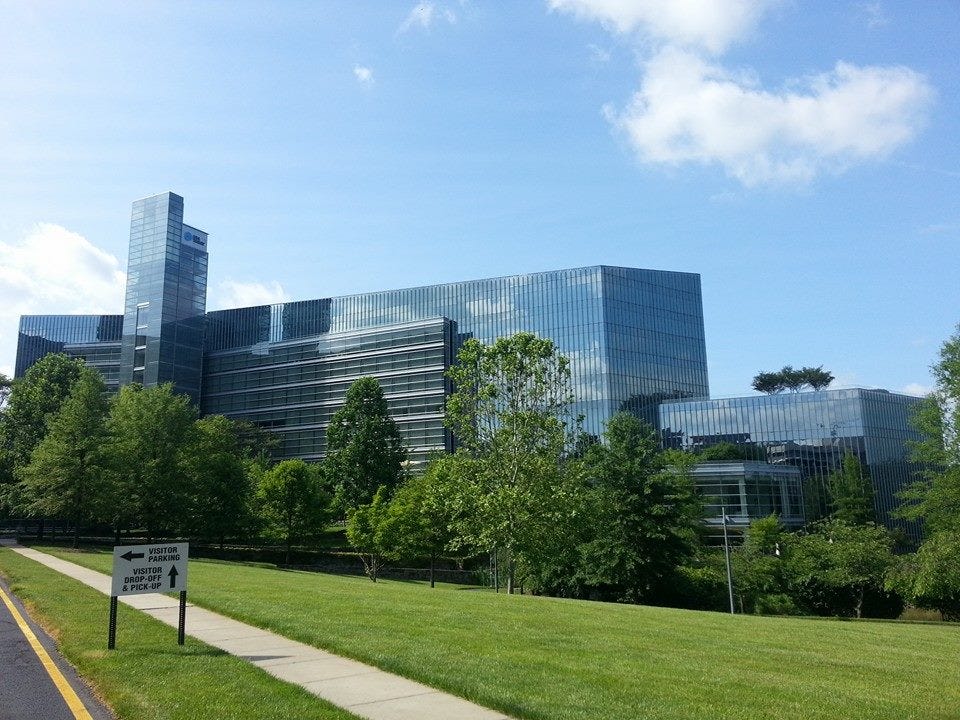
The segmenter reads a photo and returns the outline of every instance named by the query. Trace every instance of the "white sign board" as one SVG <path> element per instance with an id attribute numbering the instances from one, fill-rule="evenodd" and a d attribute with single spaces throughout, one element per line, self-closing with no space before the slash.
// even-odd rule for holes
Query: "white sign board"
<path id="1" fill-rule="evenodd" d="M 117 596 L 146 593 L 156 593 L 180 591 L 186 590 L 187 576 L 188 543 L 163 543 L 149 545 L 115 546 L 113 554 L 112 595 Z"/>

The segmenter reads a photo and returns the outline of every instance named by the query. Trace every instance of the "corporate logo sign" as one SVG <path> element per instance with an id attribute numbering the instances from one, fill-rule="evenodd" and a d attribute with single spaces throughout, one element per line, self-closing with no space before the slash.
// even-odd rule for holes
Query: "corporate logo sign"
<path id="1" fill-rule="evenodd" d="M 202 248 L 206 248 L 207 237 L 205 233 L 200 233 L 190 228 L 184 227 L 182 235 L 182 243 Z"/>

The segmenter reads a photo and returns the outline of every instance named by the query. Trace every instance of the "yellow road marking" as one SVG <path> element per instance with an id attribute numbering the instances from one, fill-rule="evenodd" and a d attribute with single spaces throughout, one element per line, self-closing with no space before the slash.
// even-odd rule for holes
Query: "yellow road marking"
<path id="1" fill-rule="evenodd" d="M 11 613 L 22 632 L 27 639 L 73 714 L 76 720 L 93 720 L 84 705 L 23 618 L 6 593 L 0 587 L 0 597 Z"/>

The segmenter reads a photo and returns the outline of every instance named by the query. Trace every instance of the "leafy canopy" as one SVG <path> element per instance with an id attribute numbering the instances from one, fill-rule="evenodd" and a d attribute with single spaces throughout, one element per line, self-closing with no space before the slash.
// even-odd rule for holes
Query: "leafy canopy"
<path id="1" fill-rule="evenodd" d="M 369 377 L 356 379 L 347 391 L 344 406 L 335 413 L 327 430 L 327 452 L 325 466 L 328 477 L 336 493 L 338 505 L 343 512 L 369 502 L 382 485 L 388 495 L 399 483 L 403 475 L 403 465 L 406 455 L 399 430 L 389 414 L 382 387 L 376 379 Z"/>
<path id="2" fill-rule="evenodd" d="M 824 389 L 834 380 L 834 376 L 828 371 L 824 370 L 822 366 L 796 369 L 788 365 L 777 371 L 762 371 L 755 376 L 752 383 L 752 387 L 759 392 L 770 394 L 777 394 L 786 390 L 797 392 L 806 387 L 816 390 Z"/>

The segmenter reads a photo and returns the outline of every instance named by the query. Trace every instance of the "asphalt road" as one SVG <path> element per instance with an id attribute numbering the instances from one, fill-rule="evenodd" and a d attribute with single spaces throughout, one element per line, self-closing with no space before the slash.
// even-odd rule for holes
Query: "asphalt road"
<path id="1" fill-rule="evenodd" d="M 7 584 L 0 580 L 0 720 L 113 720 L 113 715 L 95 699 L 73 669 L 60 655 L 53 640 L 30 619 L 19 600 L 12 594 Z M 62 692 L 43 664 L 39 655 L 4 600 L 11 601 L 21 619 L 25 622 L 55 665 L 66 684 Z M 84 707 L 78 710 L 77 698 Z M 73 710 L 68 704 L 68 698 L 74 705 Z M 104 630 L 106 640 L 106 622 Z"/>

